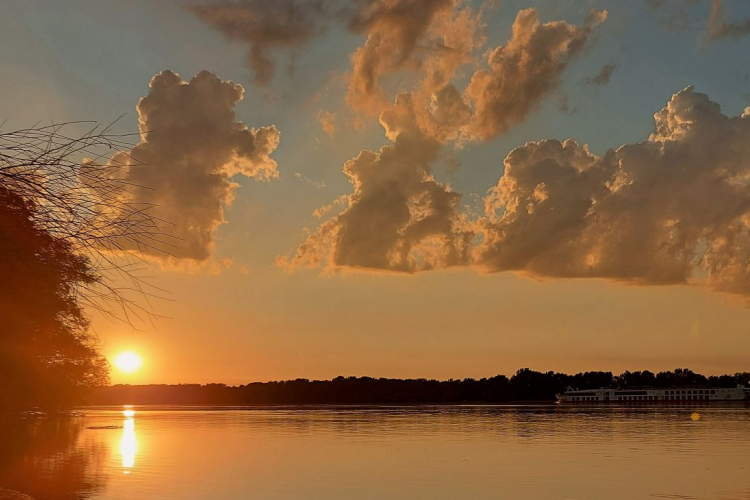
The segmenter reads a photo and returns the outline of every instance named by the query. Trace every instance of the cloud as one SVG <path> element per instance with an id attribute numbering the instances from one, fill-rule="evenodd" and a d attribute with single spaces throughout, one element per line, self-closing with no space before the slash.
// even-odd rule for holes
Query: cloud
<path id="1" fill-rule="evenodd" d="M 491 1 L 476 9 L 467 0 L 343 0 L 332 2 L 320 0 L 282 0 L 271 2 L 260 0 L 218 0 L 190 7 L 200 19 L 223 32 L 229 39 L 244 41 L 250 45 L 249 62 L 259 82 L 267 83 L 274 74 L 272 54 L 276 49 L 301 49 L 332 22 L 346 21 L 350 32 L 366 36 L 365 42 L 351 54 L 351 70 L 347 79 L 346 102 L 352 110 L 376 117 L 390 108 L 392 100 L 384 86 L 388 76 L 409 70 L 419 77 L 411 92 L 424 133 L 429 136 L 431 127 L 441 142 L 491 138 L 520 122 L 538 105 L 542 98 L 559 86 L 561 76 L 568 65 L 582 50 L 596 26 L 606 19 L 606 11 L 591 11 L 580 27 L 561 21 L 540 24 L 536 9 L 526 9 L 519 12 L 513 26 L 513 34 L 507 44 L 490 51 L 485 67 L 475 71 L 465 92 L 455 88 L 454 81 L 460 68 L 469 64 L 479 65 L 475 55 L 486 44 L 482 14 L 493 7 Z M 335 135 L 336 128 L 332 114 L 320 112 L 317 119 L 328 135 Z M 449 112 L 457 112 L 459 116 L 449 116 Z"/>
<path id="2" fill-rule="evenodd" d="M 404 96 L 396 106 L 386 102 L 385 92 L 380 88 L 378 98 L 369 97 L 353 107 L 379 112 L 380 122 L 385 128 L 386 136 L 392 140 L 400 133 L 402 123 L 405 119 L 409 126 L 416 126 L 423 135 L 444 144 L 453 141 L 460 143 L 466 140 L 464 128 L 472 119 L 471 103 L 452 82 L 462 66 L 476 62 L 474 52 L 485 43 L 481 18 L 482 9 L 476 11 L 457 0 L 434 15 L 418 42 L 419 54 L 412 59 L 412 68 L 419 69 L 418 81 L 412 90 L 400 93 Z"/>
<path id="3" fill-rule="evenodd" d="M 608 84 L 617 66 L 613 64 L 605 64 L 600 70 L 598 74 L 592 77 L 587 77 L 582 80 L 582 84 L 586 85 L 603 86 Z"/>
<path id="4" fill-rule="evenodd" d="M 437 17 L 429 32 L 448 33 L 443 40 L 456 50 L 444 52 L 437 51 L 424 59 L 421 67 L 424 78 L 410 94 L 413 107 L 409 112 L 415 116 L 414 122 L 423 134 L 445 144 L 453 141 L 459 146 L 468 141 L 489 140 L 521 122 L 542 100 L 559 86 L 561 76 L 571 60 L 581 52 L 591 35 L 593 29 L 606 18 L 606 11 L 591 11 L 580 27 L 559 21 L 541 24 L 534 9 L 526 9 L 519 12 L 513 25 L 513 34 L 506 44 L 490 51 L 486 66 L 475 71 L 466 89 L 462 93 L 452 82 L 459 68 L 473 61 L 473 51 L 484 44 L 484 38 L 481 34 L 481 13 L 465 8 Z M 591 81 L 603 86 L 615 69 L 614 65 L 607 65 Z M 393 107 L 382 107 L 381 122 L 384 116 L 403 111 L 403 106 Z M 386 128 L 386 135 L 392 139 L 395 134 Z M 399 122 L 391 117 L 390 121 L 395 124 Z"/>
<path id="5" fill-rule="evenodd" d="M 313 211 L 312 216 L 318 219 L 321 218 L 325 215 L 330 212 L 335 208 L 344 206 L 348 204 L 350 199 L 350 195 L 341 195 L 332 202 L 328 204 L 318 208 Z"/>
<path id="6" fill-rule="evenodd" d="M 304 183 L 312 186 L 318 189 L 326 188 L 326 183 L 322 181 L 316 181 L 307 177 L 303 174 L 298 172 L 294 174 L 295 178 Z"/>
<path id="7" fill-rule="evenodd" d="M 356 110 L 369 112 L 376 115 L 390 103 L 381 85 L 381 80 L 385 76 L 410 66 L 417 69 L 421 59 L 412 57 L 428 31 L 433 20 L 441 13 L 451 12 L 457 0 L 371 0 L 362 4 L 349 23 L 350 30 L 356 33 L 368 35 L 364 44 L 351 55 L 352 67 L 346 98 L 350 106 Z"/>
<path id="8" fill-rule="evenodd" d="M 689 87 L 673 96 L 668 105 L 655 115 L 655 129 L 647 141 L 623 145 L 598 157 L 571 139 L 564 142 L 549 140 L 529 143 L 512 151 L 504 160 L 504 174 L 485 200 L 484 241 L 476 250 L 476 264 L 487 272 L 514 271 L 542 277 L 606 278 L 641 284 L 699 283 L 719 291 L 750 295 L 750 116 L 728 117 L 721 112 L 719 105 Z"/>
<path id="9" fill-rule="evenodd" d="M 279 144 L 279 131 L 273 126 L 250 129 L 236 118 L 233 108 L 243 97 L 244 89 L 230 81 L 223 81 L 209 71 L 202 71 L 188 82 L 172 71 L 164 70 L 152 78 L 148 95 L 140 99 L 137 106 L 141 142 L 127 153 L 120 153 L 113 158 L 113 165 L 131 164 L 122 174 L 127 182 L 144 189 L 133 189 L 130 202 L 140 204 L 158 218 L 171 224 L 163 229 L 175 238 L 173 247 L 164 247 L 155 242 L 157 248 L 135 248 L 126 240 L 123 247 L 166 259 L 162 249 L 177 259 L 207 260 L 212 254 L 215 242 L 215 230 L 225 222 L 223 209 L 232 203 L 237 185 L 233 180 L 237 174 L 263 181 L 277 177 L 277 163 L 269 156 Z"/>
<path id="10" fill-rule="evenodd" d="M 431 166 L 445 154 L 443 150 L 451 141 L 458 145 L 467 140 L 490 138 L 522 120 L 533 106 L 559 83 L 559 77 L 571 58 L 582 49 L 593 28 L 607 17 L 604 12 L 593 11 L 580 28 L 561 22 L 540 24 L 533 9 L 521 11 L 514 25 L 514 33 L 507 45 L 496 49 L 489 60 L 491 72 L 476 72 L 467 92 L 462 92 L 451 83 L 460 67 L 472 61 L 472 52 L 483 43 L 480 15 L 469 8 L 457 9 L 457 2 L 435 3 L 422 16 L 424 24 L 409 27 L 409 35 L 392 36 L 388 41 L 407 48 L 399 54 L 410 54 L 418 42 L 430 39 L 433 47 L 441 47 L 419 60 L 423 78 L 413 91 L 400 93 L 392 104 L 383 104 L 385 93 L 373 100 L 371 91 L 365 100 L 380 110 L 380 122 L 390 143 L 376 152 L 364 150 L 343 166 L 353 186 L 353 193 L 315 211 L 315 217 L 322 217 L 337 205 L 345 205 L 340 213 L 331 217 L 309 234 L 293 255 L 280 258 L 279 263 L 286 268 L 323 265 L 328 269 L 376 270 L 408 273 L 469 264 L 474 229 L 467 216 L 459 211 L 460 195 L 434 178 Z M 384 11 L 374 10 L 385 19 L 382 30 L 395 29 L 417 12 L 428 7 L 419 2 L 384 2 L 373 3 Z M 391 11 L 398 5 L 404 6 L 404 11 Z M 361 51 L 368 50 L 369 37 Z M 397 67 L 389 63 L 379 69 Z M 513 116 L 499 116 L 509 110 Z M 471 136 L 478 129 L 483 133 Z M 366 72 L 371 76 L 382 73 Z"/>
<path id="11" fill-rule="evenodd" d="M 329 137 L 333 137 L 336 133 L 338 129 L 337 127 L 336 120 L 337 117 L 335 113 L 321 109 L 317 114 L 316 118 L 322 129 Z"/>
<path id="12" fill-rule="evenodd" d="M 435 15 L 426 32 L 427 42 L 429 49 L 422 59 L 420 68 L 424 76 L 419 86 L 421 92 L 432 93 L 439 91 L 449 85 L 456 75 L 458 69 L 464 65 L 475 62 L 474 52 L 482 47 L 486 42 L 482 17 L 485 9 L 492 8 L 485 6 L 475 11 L 471 6 L 465 6 L 461 1 L 457 1 L 448 9 L 442 10 Z"/>
<path id="13" fill-rule="evenodd" d="M 278 50 L 299 50 L 320 34 L 333 22 L 345 22 L 351 32 L 367 36 L 365 43 L 351 55 L 352 71 L 350 76 L 347 99 L 354 108 L 376 114 L 388 104 L 379 83 L 384 76 L 408 67 L 419 67 L 421 58 L 412 56 L 418 51 L 428 52 L 441 47 L 427 47 L 425 36 L 439 14 L 451 13 L 462 0 L 210 0 L 205 3 L 194 5 L 189 8 L 203 22 L 222 32 L 228 39 L 242 41 L 249 45 L 248 61 L 258 83 L 268 83 L 274 74 L 275 63 L 271 55 Z"/>
<path id="14" fill-rule="evenodd" d="M 750 19 L 746 19 L 741 22 L 731 22 L 727 21 L 727 17 L 724 9 L 723 0 L 713 0 L 710 18 L 706 27 L 706 35 L 708 41 L 713 41 L 725 38 L 739 39 L 750 34 Z"/>
<path id="15" fill-rule="evenodd" d="M 295 50 L 304 46 L 324 29 L 324 22 L 330 15 L 323 0 L 221 0 L 215 2 L 190 6 L 190 10 L 203 22 L 219 30 L 230 40 L 238 40 L 249 44 L 248 63 L 254 72 L 256 83 L 267 84 L 275 74 L 275 64 L 271 54 L 280 49 Z"/>
<path id="16" fill-rule="evenodd" d="M 576 114 L 579 110 L 578 107 L 572 107 L 571 109 L 569 96 L 565 92 L 561 92 L 557 99 L 557 108 L 563 113 L 570 115 Z"/>
<path id="17" fill-rule="evenodd" d="M 349 269 L 411 273 L 425 270 L 466 264 L 468 260 L 469 241 L 473 235 L 462 227 L 462 221 L 458 213 L 460 195 L 435 179 L 432 174 L 432 165 L 440 155 L 441 143 L 423 135 L 415 124 L 415 117 L 408 112 L 413 108 L 410 94 L 401 94 L 393 107 L 402 107 L 404 112 L 391 115 L 400 123 L 389 122 L 387 117 L 382 119 L 386 128 L 394 134 L 392 143 L 381 148 L 378 152 L 363 150 L 354 158 L 345 163 L 343 170 L 353 185 L 354 192 L 341 202 L 347 204 L 341 213 L 331 218 L 310 234 L 292 256 L 279 258 L 279 264 L 290 270 L 300 266 L 316 267 L 322 264 L 333 270 L 345 268 Z"/>
<path id="18" fill-rule="evenodd" d="M 521 122 L 530 112 L 538 106 L 542 98 L 559 86 L 561 75 L 573 59 L 581 52 L 596 26 L 606 19 L 607 11 L 591 11 L 580 27 L 561 21 L 540 23 L 536 9 L 526 9 L 518 12 L 509 41 L 504 45 L 491 50 L 488 55 L 487 68 L 479 69 L 473 76 L 465 94 L 473 101 L 475 109 L 470 127 L 470 135 L 485 140 L 507 131 L 510 127 Z"/>

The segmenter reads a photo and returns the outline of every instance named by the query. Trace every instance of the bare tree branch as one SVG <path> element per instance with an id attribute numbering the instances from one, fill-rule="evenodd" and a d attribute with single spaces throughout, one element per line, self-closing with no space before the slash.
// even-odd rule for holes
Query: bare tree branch
<path id="1" fill-rule="evenodd" d="M 144 252 L 154 250 L 168 254 L 177 241 L 162 229 L 170 224 L 150 214 L 152 206 L 134 202 L 134 191 L 148 187 L 135 185 L 127 180 L 126 170 L 139 163 L 129 155 L 129 151 L 138 139 L 138 134 L 115 134 L 112 130 L 119 119 L 103 128 L 96 122 L 80 121 L 32 127 L 8 132 L 0 131 L 0 184 L 34 205 L 33 221 L 55 238 L 68 242 L 75 252 L 88 258 L 96 275 L 90 283 L 79 284 L 77 293 L 80 303 L 112 319 L 120 319 L 134 326 L 134 321 L 152 320 L 156 317 L 150 302 L 151 298 L 165 298 L 167 292 L 150 284 L 141 273 L 147 269 Z"/>

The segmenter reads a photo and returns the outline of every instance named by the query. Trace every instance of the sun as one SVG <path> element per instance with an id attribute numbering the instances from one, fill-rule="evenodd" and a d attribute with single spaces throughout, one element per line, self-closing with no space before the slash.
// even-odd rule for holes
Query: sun
<path id="1" fill-rule="evenodd" d="M 124 351 L 116 356 L 113 361 L 115 366 L 121 371 L 125 373 L 133 373 L 140 369 L 142 362 L 142 358 L 135 351 Z"/>

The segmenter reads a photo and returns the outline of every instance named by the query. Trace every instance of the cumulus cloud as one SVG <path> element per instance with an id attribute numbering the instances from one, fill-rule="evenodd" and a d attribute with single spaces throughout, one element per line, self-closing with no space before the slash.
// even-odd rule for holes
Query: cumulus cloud
<path id="1" fill-rule="evenodd" d="M 394 105 L 380 116 L 391 143 L 376 152 L 365 150 L 344 165 L 355 191 L 323 209 L 318 217 L 338 205 L 344 208 L 311 233 L 293 255 L 279 259 L 286 268 L 324 265 L 331 269 L 380 270 L 410 273 L 454 266 L 472 266 L 489 273 L 509 271 L 539 277 L 562 278 L 601 278 L 644 285 L 697 284 L 718 291 L 750 296 L 750 107 L 739 116 L 729 117 L 705 95 L 689 87 L 672 96 L 666 106 L 654 115 L 655 129 L 646 141 L 621 146 L 600 156 L 575 141 L 540 140 L 515 149 L 505 157 L 503 175 L 484 200 L 485 214 L 473 220 L 459 210 L 460 195 L 432 177 L 432 165 L 439 158 L 443 143 L 422 131 L 410 93 L 400 93 Z"/>
<path id="2" fill-rule="evenodd" d="M 460 195 L 435 179 L 432 174 L 432 164 L 438 159 L 441 149 L 439 142 L 420 133 L 409 110 L 413 109 L 410 94 L 401 94 L 394 107 L 403 108 L 404 113 L 393 113 L 391 122 L 388 117 L 382 118 L 384 125 L 393 135 L 393 142 L 381 148 L 378 152 L 363 150 L 354 158 L 345 163 L 343 170 L 353 185 L 353 193 L 338 202 L 346 205 L 342 211 L 322 224 L 317 230 L 311 233 L 293 255 L 279 259 L 279 264 L 289 269 L 301 266 L 314 267 L 323 264 L 333 270 L 344 268 L 362 270 L 403 272 L 408 273 L 437 268 L 443 268 L 467 263 L 472 233 L 464 229 L 458 211 Z"/>
<path id="3" fill-rule="evenodd" d="M 465 135 L 465 128 L 472 118 L 471 104 L 464 94 L 452 83 L 460 68 L 475 61 L 474 53 L 485 43 L 481 18 L 482 9 L 477 11 L 458 0 L 436 13 L 418 41 L 419 55 L 413 58 L 412 67 L 419 69 L 418 82 L 412 90 L 403 92 L 396 105 L 386 103 L 385 92 L 378 86 L 377 94 L 360 94 L 356 102 L 348 101 L 355 109 L 377 111 L 388 138 L 394 140 L 399 133 L 403 120 L 419 129 L 420 133 L 443 144 L 453 141 L 459 144 L 468 139 Z M 351 80 L 348 98 L 352 96 Z M 377 81 L 386 73 L 380 73 Z"/>
<path id="4" fill-rule="evenodd" d="M 476 33 L 481 25 L 480 13 L 467 8 L 441 16 L 434 24 L 435 32 L 452 34 L 445 37 L 457 50 L 436 53 L 425 59 L 423 66 L 424 78 L 416 89 L 410 92 L 414 109 L 410 111 L 422 133 L 443 143 L 454 142 L 460 145 L 466 141 L 489 140 L 521 122 L 543 99 L 559 87 L 561 76 L 571 61 L 581 52 L 596 26 L 606 19 L 606 11 L 591 11 L 580 27 L 561 21 L 541 23 L 535 8 L 518 11 L 511 37 L 506 44 L 489 51 L 487 63 L 475 71 L 466 89 L 462 93 L 452 82 L 459 68 L 472 61 L 472 52 L 484 43 L 484 38 Z M 593 85 L 605 85 L 615 69 L 615 65 L 606 65 L 598 75 L 589 79 Z M 384 107 L 381 117 L 398 112 L 404 113 L 402 107 Z M 393 137 L 386 126 L 386 136 Z"/>
<path id="5" fill-rule="evenodd" d="M 465 5 L 460 1 L 454 3 L 451 9 L 442 10 L 434 18 L 427 31 L 427 35 L 430 39 L 429 46 L 432 50 L 428 51 L 421 65 L 421 69 L 424 75 L 419 90 L 428 94 L 440 91 L 450 84 L 456 75 L 459 68 L 467 64 L 476 62 L 474 55 L 475 51 L 482 48 L 486 42 L 484 31 L 485 26 L 482 20 L 482 16 L 487 6 L 475 11 L 470 5 Z"/>
<path id="6" fill-rule="evenodd" d="M 374 63 L 377 70 L 364 71 L 373 85 L 357 86 L 358 62 L 354 57 L 353 88 L 370 89 L 362 92 L 355 90 L 357 106 L 364 102 L 378 110 L 381 124 L 390 143 L 376 152 L 365 150 L 343 166 L 353 186 L 353 193 L 315 211 L 316 217 L 321 217 L 338 205 L 344 205 L 343 209 L 309 234 L 294 254 L 280 259 L 279 263 L 287 268 L 323 265 L 330 269 L 384 270 L 408 273 L 468 264 L 475 234 L 471 223 L 459 209 L 460 195 L 434 178 L 431 167 L 440 158 L 446 145 L 476 139 L 488 139 L 522 120 L 541 98 L 558 85 L 560 76 L 573 56 L 580 52 L 595 26 L 604 20 L 606 13 L 594 10 L 579 28 L 561 21 L 541 24 L 534 9 L 521 11 L 514 24 L 513 35 L 507 44 L 491 52 L 488 70 L 476 71 L 467 91 L 461 92 L 452 82 L 460 67 L 471 62 L 474 50 L 482 44 L 480 13 L 468 8 L 458 8 L 459 2 L 379 1 L 371 3 L 373 10 L 363 25 L 372 32 L 358 54 L 366 54 L 370 43 L 387 43 L 379 37 L 395 29 L 386 42 L 401 47 L 394 55 L 393 47 L 382 54 L 389 59 Z M 380 76 L 407 62 L 399 56 L 409 56 L 426 39 L 433 50 L 420 59 L 421 81 L 413 91 L 400 93 L 392 104 L 384 104 L 385 94 L 377 83 Z M 402 33 L 404 21 L 418 14 L 421 22 Z"/>
<path id="7" fill-rule="evenodd" d="M 388 74 L 399 71 L 408 66 L 418 67 L 420 59 L 412 57 L 436 16 L 443 12 L 450 12 L 457 0 L 373 0 L 364 3 L 349 22 L 349 27 L 353 32 L 367 35 L 366 42 L 351 55 L 352 69 L 347 92 L 347 102 L 355 109 L 377 114 L 388 105 L 388 100 L 381 86 L 381 79 Z"/>
<path id="8" fill-rule="evenodd" d="M 263 84 L 268 83 L 274 75 L 275 67 L 273 53 L 280 49 L 300 49 L 324 29 L 324 20 L 330 15 L 323 0 L 221 0 L 214 2 L 190 6 L 190 10 L 203 22 L 219 30 L 230 40 L 242 41 L 249 44 L 248 63 L 254 72 L 256 82 Z"/>
<path id="9" fill-rule="evenodd" d="M 277 163 L 269 156 L 279 144 L 279 131 L 273 126 L 250 129 L 236 118 L 233 108 L 243 97 L 244 89 L 230 81 L 223 81 L 209 71 L 202 71 L 188 82 L 166 69 L 152 78 L 148 95 L 139 100 L 137 107 L 141 140 L 130 152 L 117 154 L 112 163 L 131 165 L 121 173 L 127 182 L 144 188 L 132 190 L 132 203 L 140 204 L 157 218 L 170 223 L 164 230 L 175 238 L 171 247 L 160 246 L 155 242 L 156 248 L 131 248 L 126 240 L 124 247 L 165 258 L 164 250 L 177 259 L 207 260 L 213 253 L 215 230 L 224 222 L 224 208 L 232 203 L 237 184 L 232 179 L 239 174 L 261 181 L 277 177 Z"/>
<path id="10" fill-rule="evenodd" d="M 750 35 L 750 19 L 746 19 L 741 22 L 731 22 L 727 20 L 726 13 L 724 9 L 723 0 L 713 0 L 711 14 L 706 27 L 706 33 L 708 41 L 712 41 L 724 38 L 738 39 Z"/>
<path id="11" fill-rule="evenodd" d="M 346 23 L 351 32 L 367 36 L 365 43 L 352 54 L 352 71 L 347 98 L 354 107 L 361 110 L 371 110 L 376 114 L 388 103 L 380 87 L 380 80 L 386 75 L 409 66 L 418 67 L 421 58 L 411 56 L 418 50 L 424 50 L 425 36 L 436 17 L 453 9 L 461 0 L 215 0 L 190 6 L 199 19 L 222 32 L 228 39 L 246 42 L 249 46 L 248 62 L 259 83 L 267 83 L 273 76 L 275 67 L 273 52 L 284 49 L 298 50 L 326 29 L 329 23 L 338 21 Z"/>
<path id="12" fill-rule="evenodd" d="M 606 11 L 592 11 L 579 27 L 560 20 L 541 24 L 535 9 L 526 9 L 519 12 L 513 26 L 513 34 L 507 43 L 490 51 L 485 65 L 474 73 L 467 88 L 461 91 L 454 86 L 459 69 L 469 64 L 478 65 L 477 54 L 486 43 L 482 14 L 492 6 L 487 3 L 476 9 L 467 0 L 338 0 L 330 3 L 319 0 L 217 0 L 190 8 L 200 19 L 223 32 L 229 38 L 250 44 L 249 61 L 259 82 L 268 83 L 274 72 L 273 52 L 277 49 L 298 49 L 307 44 L 331 22 L 346 21 L 350 32 L 366 36 L 365 42 L 351 54 L 351 71 L 347 78 L 346 102 L 352 110 L 377 117 L 391 106 L 392 97 L 388 95 L 384 83 L 389 75 L 409 70 L 417 76 L 418 84 L 410 90 L 426 135 L 431 127 L 442 141 L 491 138 L 523 120 L 543 98 L 559 86 L 561 76 L 568 65 L 580 52 L 590 37 L 594 28 L 606 18 Z M 328 135 L 335 134 L 335 124 L 330 114 L 320 113 L 317 119 Z M 597 77 L 603 82 L 612 72 Z M 454 110 L 459 116 L 448 116 Z"/>
<path id="13" fill-rule="evenodd" d="M 536 9 L 526 9 L 519 12 L 513 25 L 511 37 L 507 43 L 490 51 L 488 55 L 487 68 L 479 69 L 473 76 L 466 92 L 467 96 L 474 102 L 475 110 L 470 127 L 471 135 L 484 139 L 488 139 L 506 131 L 512 126 L 520 122 L 534 109 L 538 106 L 542 98 L 559 86 L 561 75 L 570 63 L 582 50 L 596 26 L 606 19 L 607 11 L 591 11 L 580 27 L 561 21 L 540 23 Z"/>
<path id="14" fill-rule="evenodd" d="M 701 283 L 720 291 L 750 295 L 750 116 L 726 117 L 716 103 L 689 87 L 673 96 L 665 108 L 655 114 L 655 129 L 647 141 L 624 145 L 599 157 L 572 140 L 561 142 L 550 140 L 528 143 L 506 156 L 504 175 L 485 200 L 486 215 L 483 221 L 485 240 L 476 252 L 476 263 L 488 272 L 516 271 L 538 276 L 607 278 L 643 284 Z"/>

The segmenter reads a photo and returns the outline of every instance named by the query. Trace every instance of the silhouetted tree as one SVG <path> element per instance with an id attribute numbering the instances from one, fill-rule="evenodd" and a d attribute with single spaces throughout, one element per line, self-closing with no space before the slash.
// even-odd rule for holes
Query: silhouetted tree
<path id="1" fill-rule="evenodd" d="M 564 375 L 562 376 L 571 379 L 567 385 L 579 389 L 593 389 L 612 386 L 613 382 L 613 376 L 612 372 L 585 372 L 583 373 L 579 373 L 571 377 Z"/>
<path id="2" fill-rule="evenodd" d="M 613 382 L 616 387 L 624 389 L 626 388 L 643 387 L 651 387 L 655 386 L 657 378 L 652 372 L 647 370 L 645 371 L 636 371 L 634 372 L 626 371 L 614 378 Z"/>
<path id="3" fill-rule="evenodd" d="M 107 364 L 97 351 L 94 337 L 90 333 L 86 317 L 78 301 L 77 288 L 97 280 L 96 274 L 86 258 L 73 252 L 69 243 L 53 237 L 32 220 L 33 204 L 0 185 L 0 284 L 0 352 L 0 406 L 62 402 L 73 395 L 78 388 L 99 385 L 107 381 Z"/>
<path id="4" fill-rule="evenodd" d="M 127 141 L 133 134 L 114 134 L 109 127 L 102 129 L 92 122 L 69 122 L 50 126 L 40 126 L 8 132 L 0 132 L 0 185 L 29 204 L 28 216 L 37 230 L 46 232 L 50 238 L 67 243 L 69 251 L 87 259 L 95 279 L 77 284 L 78 302 L 111 317 L 128 320 L 131 315 L 149 314 L 139 299 L 149 295 L 148 286 L 140 276 L 143 260 L 140 254 L 124 248 L 154 249 L 163 252 L 172 246 L 170 237 L 161 230 L 164 223 L 150 214 L 151 206 L 132 202 L 133 190 L 147 188 L 126 182 L 123 171 L 138 163 L 126 153 L 115 155 L 133 146 Z M 132 291 L 137 292 L 137 298 L 133 300 Z"/>
<path id="5" fill-rule="evenodd" d="M 671 372 L 660 372 L 656 378 L 656 383 L 659 387 L 682 386 L 700 386 L 708 384 L 708 380 L 705 376 L 696 373 L 691 370 L 683 368 L 678 368 Z"/>
<path id="6" fill-rule="evenodd" d="M 148 215 L 148 207 L 134 206 L 128 200 L 128 186 L 120 181 L 116 171 L 129 166 L 100 161 L 126 145 L 120 136 L 93 128 L 75 136 L 81 122 L 0 133 L 0 406 L 70 403 L 82 388 L 100 385 L 107 382 L 108 365 L 97 349 L 96 340 L 90 331 L 86 308 L 93 308 L 108 316 L 129 320 L 133 314 L 151 313 L 129 294 L 135 290 L 141 297 L 149 295 L 138 275 L 139 256 L 121 251 L 125 240 L 145 248 L 162 237 L 156 220 Z"/>
<path id="7" fill-rule="evenodd" d="M 735 374 L 735 380 L 736 384 L 741 384 L 747 387 L 750 386 L 750 372 L 741 372 Z"/>

